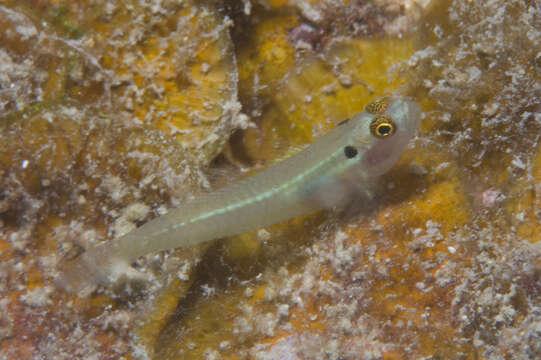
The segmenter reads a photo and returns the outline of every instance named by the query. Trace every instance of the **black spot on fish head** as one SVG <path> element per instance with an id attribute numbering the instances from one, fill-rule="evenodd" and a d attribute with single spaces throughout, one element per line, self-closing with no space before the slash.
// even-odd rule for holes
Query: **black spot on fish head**
<path id="1" fill-rule="evenodd" d="M 358 150 L 354 147 L 349 145 L 344 147 L 344 153 L 347 158 L 353 158 L 358 154 Z"/>

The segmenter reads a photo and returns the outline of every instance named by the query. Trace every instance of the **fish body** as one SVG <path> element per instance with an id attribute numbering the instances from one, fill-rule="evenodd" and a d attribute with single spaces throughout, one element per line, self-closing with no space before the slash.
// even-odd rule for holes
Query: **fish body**
<path id="1" fill-rule="evenodd" d="M 100 244 L 86 251 L 61 274 L 60 284 L 68 290 L 79 291 L 90 283 L 106 284 L 113 280 L 137 258 L 146 254 L 168 249 L 191 246 L 214 239 L 230 236 L 263 227 L 321 209 L 334 207 L 355 194 L 370 198 L 375 180 L 390 168 L 405 148 L 417 128 L 421 113 L 417 104 L 409 98 L 399 97 L 385 97 L 372 102 L 363 111 L 340 123 L 313 143 L 294 155 L 256 174 L 204 195 L 185 205 L 171 210 L 166 214 L 150 221 L 130 233 Z"/>

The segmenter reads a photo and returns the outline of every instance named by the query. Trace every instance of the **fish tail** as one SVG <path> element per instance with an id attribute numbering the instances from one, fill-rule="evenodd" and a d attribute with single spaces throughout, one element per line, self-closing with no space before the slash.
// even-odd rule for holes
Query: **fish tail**
<path id="1" fill-rule="evenodd" d="M 115 281 L 124 268 L 131 268 L 127 262 L 115 256 L 115 252 L 111 242 L 106 242 L 97 245 L 85 252 L 75 259 L 64 264 L 59 275 L 55 280 L 56 284 L 62 289 L 85 296 L 89 294 L 98 285 L 105 285 Z"/>

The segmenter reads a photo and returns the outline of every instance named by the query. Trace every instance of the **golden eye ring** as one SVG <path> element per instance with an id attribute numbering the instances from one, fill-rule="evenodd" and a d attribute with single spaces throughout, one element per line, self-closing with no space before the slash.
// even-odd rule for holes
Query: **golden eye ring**
<path id="1" fill-rule="evenodd" d="M 367 105 L 366 104 L 365 110 L 370 113 L 373 114 L 380 114 L 386 111 L 387 108 L 389 104 L 389 99 L 388 97 L 385 97 L 374 100 Z"/>
<path id="2" fill-rule="evenodd" d="M 396 126 L 394 120 L 390 116 L 385 114 L 381 114 L 373 118 L 370 124 L 370 130 L 373 135 L 379 138 L 382 138 L 391 136 L 396 132 Z"/>

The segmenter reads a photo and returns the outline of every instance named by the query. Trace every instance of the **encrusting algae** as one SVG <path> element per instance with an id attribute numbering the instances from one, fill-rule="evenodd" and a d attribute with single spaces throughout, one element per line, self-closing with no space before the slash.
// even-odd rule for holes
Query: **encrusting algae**
<path id="1" fill-rule="evenodd" d="M 5 1 L 0 6 L 0 295 L 0 358 L 33 358 L 280 359 L 524 359 L 541 357 L 541 252 L 539 239 L 541 178 L 540 5 L 532 0 L 461 1 L 457 0 L 309 1 L 97 2 Z M 153 280 L 133 279 L 95 288 L 83 299 L 60 290 L 52 283 L 62 262 L 130 230 L 207 191 L 211 183 L 231 184 L 230 173 L 269 165 L 294 149 L 307 145 L 375 98 L 397 90 L 419 102 L 424 113 L 419 133 L 391 170 L 380 179 L 375 199 L 367 209 L 357 206 L 309 215 L 214 243 L 141 257 L 132 265 Z"/>

